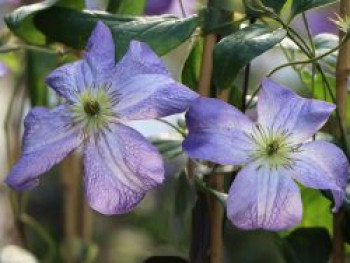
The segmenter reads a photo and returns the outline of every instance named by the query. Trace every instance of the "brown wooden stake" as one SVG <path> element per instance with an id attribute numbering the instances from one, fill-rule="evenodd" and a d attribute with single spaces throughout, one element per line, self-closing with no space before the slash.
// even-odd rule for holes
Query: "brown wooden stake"
<path id="1" fill-rule="evenodd" d="M 82 203 L 82 211 L 81 216 L 82 214 L 81 220 L 80 220 L 82 224 L 81 227 L 81 236 L 83 241 L 85 245 L 89 245 L 91 241 L 92 229 L 92 222 L 93 216 L 92 211 L 87 201 L 83 200 Z"/>
<path id="2" fill-rule="evenodd" d="M 346 117 L 347 89 L 348 77 L 350 70 L 350 43 L 349 41 L 340 48 L 337 62 L 336 77 L 336 102 L 338 111 L 340 115 L 341 120 L 345 125 Z M 344 216 L 344 212 L 341 210 L 333 215 L 333 244 L 332 259 L 332 263 L 345 263 L 345 245 L 343 233 Z M 342 0 L 340 3 L 340 16 L 344 19 L 348 16 L 350 16 L 350 0 Z M 340 31 L 339 38 L 340 39 L 344 38 L 344 33 Z"/>
<path id="3" fill-rule="evenodd" d="M 190 252 L 190 263 L 200 263 L 207 262 L 208 256 L 208 243 L 210 243 L 210 253 L 217 256 L 219 254 L 216 252 L 217 248 L 212 246 L 214 240 L 213 233 L 210 233 L 210 242 L 208 242 L 208 233 L 209 233 L 207 224 L 209 220 L 210 229 L 213 229 L 211 223 L 214 219 L 211 212 L 206 211 L 211 209 L 211 205 L 206 206 L 206 202 L 207 198 L 202 194 L 199 194 L 195 208 L 193 209 L 192 222 L 192 237 Z M 213 51 L 218 37 L 214 34 L 209 34 L 205 36 L 204 41 L 202 59 L 202 61 L 197 92 L 204 97 L 210 97 L 212 80 L 213 60 Z M 190 180 L 193 180 L 195 175 L 194 168 L 195 170 L 195 165 L 193 161 L 189 159 L 187 166 L 187 175 Z M 215 261 L 218 263 L 222 261 Z"/>
<path id="4" fill-rule="evenodd" d="M 205 36 L 203 50 L 202 62 L 199 81 L 198 92 L 201 96 L 208 97 L 210 96 L 211 84 L 212 75 L 213 63 L 213 50 L 216 44 L 217 40 L 217 35 L 213 34 L 209 34 Z"/>
<path id="5" fill-rule="evenodd" d="M 222 250 L 223 246 L 223 237 L 222 230 L 223 232 L 224 212 L 224 208 L 222 204 L 218 200 L 212 196 L 209 196 L 208 200 L 209 210 L 210 232 L 210 263 L 221 263 L 223 258 Z M 210 187 L 218 191 L 223 192 L 224 190 L 224 180 L 225 178 L 223 174 L 215 174 L 209 179 L 208 183 Z M 227 102 L 229 100 L 230 88 L 219 92 L 218 91 L 217 98 L 221 99 Z"/>
<path id="6" fill-rule="evenodd" d="M 72 153 L 63 161 L 61 167 L 62 181 L 64 189 L 64 226 L 66 242 L 65 250 L 66 260 L 67 263 L 72 263 L 77 262 L 75 257 L 74 248 L 75 240 L 79 235 L 78 231 L 79 227 L 78 216 L 79 218 L 80 190 L 81 168 L 81 160 L 76 154 Z"/>
<path id="7" fill-rule="evenodd" d="M 222 263 L 222 248 L 223 242 L 222 237 L 224 209 L 221 203 L 219 203 L 213 196 L 208 196 L 208 208 L 210 228 L 210 263 Z M 198 91 L 201 96 L 209 97 L 211 92 L 212 81 L 213 59 L 213 51 L 215 46 L 217 42 L 217 35 L 213 34 L 208 34 L 205 38 L 204 43 L 202 61 Z M 224 175 L 213 175 L 208 181 L 209 186 L 219 191 L 224 191 Z M 225 91 L 220 93 L 217 97 L 223 99 L 227 101 L 229 92 Z"/>

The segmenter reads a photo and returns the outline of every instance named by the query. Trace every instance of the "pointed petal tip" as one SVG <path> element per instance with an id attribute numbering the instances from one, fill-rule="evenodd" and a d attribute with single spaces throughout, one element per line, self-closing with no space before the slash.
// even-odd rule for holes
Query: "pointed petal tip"
<path id="1" fill-rule="evenodd" d="M 114 42 L 111 31 L 107 25 L 100 21 L 98 21 L 92 31 L 89 38 L 85 48 L 86 56 L 87 60 L 90 62 L 90 66 L 94 68 L 97 65 L 101 64 L 102 66 L 106 64 L 110 67 L 114 66 L 115 58 L 115 49 Z M 105 68 L 102 69 L 105 70 Z"/>
<path id="2" fill-rule="evenodd" d="M 107 39 L 111 39 L 112 38 L 110 29 L 109 28 L 109 27 L 102 22 L 100 21 L 98 21 L 95 26 L 92 30 L 89 38 L 87 44 L 86 49 L 87 51 L 95 45 L 95 42 L 98 43 L 105 41 L 106 41 L 106 37 Z"/>
<path id="3" fill-rule="evenodd" d="M 108 26 L 106 24 L 99 20 L 96 24 L 92 32 L 92 34 L 102 34 L 100 35 L 105 34 L 110 34 L 110 30 Z"/>
<path id="4" fill-rule="evenodd" d="M 36 178 L 28 180 L 21 181 L 13 175 L 11 173 L 5 178 L 4 182 L 5 184 L 14 190 L 18 191 L 31 190 L 35 188 L 35 187 L 39 185 L 40 180 Z"/>

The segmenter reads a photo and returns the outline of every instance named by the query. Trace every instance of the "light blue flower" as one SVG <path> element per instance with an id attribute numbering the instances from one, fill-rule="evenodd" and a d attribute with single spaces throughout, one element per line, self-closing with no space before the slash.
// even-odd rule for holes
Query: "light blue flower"
<path id="1" fill-rule="evenodd" d="M 348 168 L 348 163 L 347 159 L 341 150 L 332 144 L 324 141 L 313 141 L 309 140 L 327 121 L 335 106 L 326 102 L 302 98 L 291 91 L 266 78 L 258 98 L 258 122 L 254 123 L 239 111 L 226 103 L 216 99 L 199 98 L 192 105 L 186 116 L 189 134 L 183 144 L 184 149 L 190 157 L 212 161 L 219 164 L 236 165 L 244 165 L 230 188 L 227 203 L 227 214 L 232 223 L 238 227 L 244 229 L 264 228 L 270 230 L 280 230 L 289 228 L 299 223 L 302 217 L 302 204 L 299 190 L 294 180 L 298 181 L 302 184 L 311 188 L 332 190 L 336 210 L 340 207 L 344 198 Z"/>
<path id="2" fill-rule="evenodd" d="M 12 169 L 6 179 L 7 184 L 18 190 L 29 189 L 37 185 L 39 176 L 59 162 L 78 146 L 83 146 L 85 175 L 84 179 L 87 198 L 92 208 L 104 214 L 117 214 L 131 211 L 143 198 L 145 193 L 162 182 L 164 177 L 163 161 L 156 149 L 138 132 L 127 126 L 128 122 L 134 120 L 158 118 L 185 111 L 193 100 L 199 97 L 193 91 L 174 81 L 160 59 L 146 44 L 132 40 L 127 54 L 115 66 L 115 48 L 110 30 L 99 21 L 88 42 L 84 59 L 58 68 L 47 77 L 46 82 L 61 96 L 66 99 L 65 103 L 51 110 L 41 107 L 33 109 L 26 117 L 22 156 Z"/>

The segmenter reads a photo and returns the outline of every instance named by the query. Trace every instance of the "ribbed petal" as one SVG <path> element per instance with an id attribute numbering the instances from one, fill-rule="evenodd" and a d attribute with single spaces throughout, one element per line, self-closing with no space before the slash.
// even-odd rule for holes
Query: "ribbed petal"
<path id="1" fill-rule="evenodd" d="M 116 67 L 115 73 L 113 77 L 115 78 L 118 86 L 118 82 L 122 82 L 129 79 L 137 74 L 152 74 L 171 75 L 161 59 L 154 53 L 148 45 L 142 42 L 136 41 L 131 41 L 127 53 L 123 57 L 118 63 Z"/>
<path id="2" fill-rule="evenodd" d="M 292 176 L 297 180 L 306 186 L 318 189 L 328 189 L 332 190 L 335 202 L 335 211 L 340 207 L 345 196 L 345 191 L 349 166 L 347 159 L 341 149 L 330 143 L 323 141 L 315 141 L 306 144 L 299 148 L 300 152 L 294 154 L 293 156 L 296 160 L 293 166 Z"/>
<path id="3" fill-rule="evenodd" d="M 54 89 L 59 95 L 66 99 L 70 102 L 77 102 L 79 93 L 87 88 L 92 86 L 94 82 L 92 70 L 88 64 L 85 60 L 81 60 L 71 63 L 67 64 L 56 69 L 47 76 L 45 80 L 47 85 Z"/>
<path id="4" fill-rule="evenodd" d="M 309 138 L 319 130 L 327 121 L 331 113 L 335 109 L 335 105 L 322 101 L 302 98 L 289 89 L 283 87 L 269 79 L 265 78 L 263 82 L 263 87 L 258 96 L 258 121 L 263 127 L 267 127 L 273 130 L 286 130 L 292 133 L 291 140 L 298 142 L 302 142 Z"/>
<path id="5" fill-rule="evenodd" d="M 90 138 L 90 142 L 86 146 L 84 154 L 85 178 L 85 185 L 87 198 L 92 208 L 104 214 L 117 214 L 126 213 L 133 209 L 143 198 L 147 191 L 153 188 L 162 182 L 164 177 L 164 173 L 163 162 L 155 147 L 150 144 L 143 136 L 136 131 L 128 127 L 121 124 L 112 124 L 109 128 L 94 137 Z"/>
<path id="6" fill-rule="evenodd" d="M 98 87 L 108 84 L 115 68 L 115 52 L 114 45 L 111 33 L 108 27 L 101 22 L 98 22 L 89 39 L 86 49 L 85 58 L 82 60 L 67 64 L 55 70 L 46 77 L 46 83 L 56 91 L 61 96 L 74 103 L 77 99 L 78 94 L 87 88 Z"/>
<path id="7" fill-rule="evenodd" d="M 83 137 L 82 130 L 78 127 L 71 126 L 71 118 L 69 109 L 66 105 L 62 105 L 50 111 L 44 108 L 34 108 L 27 116 L 25 120 L 25 130 L 23 140 L 23 152 L 21 157 L 9 173 L 5 181 L 11 187 L 18 190 L 30 189 L 37 185 L 39 176 L 43 173 L 47 171 L 53 166 L 59 162 L 82 143 Z"/>
<path id="8" fill-rule="evenodd" d="M 110 89 L 110 96 L 112 97 L 113 105 L 113 110 L 122 120 L 129 120 L 152 119 L 166 116 L 186 111 L 190 105 L 198 96 L 197 94 L 181 84 L 176 82 L 167 75 L 153 74 L 139 74 L 123 82 L 115 89 Z"/>
<path id="9" fill-rule="evenodd" d="M 211 161 L 222 164 L 231 164 L 233 165 L 245 163 L 250 159 L 250 155 L 254 148 L 253 144 L 247 133 L 252 130 L 253 123 L 243 114 L 235 108 L 220 100 L 207 98 L 198 98 L 192 105 L 186 115 L 186 121 L 189 133 L 183 144 L 183 148 L 188 155 L 192 158 L 197 158 Z"/>
<path id="10" fill-rule="evenodd" d="M 91 34 L 87 44 L 86 49 L 85 59 L 89 65 L 92 70 L 94 77 L 96 83 L 102 83 L 107 80 L 107 79 L 115 68 L 115 48 L 114 43 L 110 29 L 102 22 L 98 21 L 94 29 Z"/>
<path id="11" fill-rule="evenodd" d="M 260 228 L 275 231 L 287 229 L 300 223 L 302 216 L 302 206 L 299 189 L 290 176 L 287 171 L 281 170 L 270 169 L 266 166 L 260 166 L 256 163 L 252 163 L 239 172 L 232 185 L 229 191 L 229 195 L 227 203 L 227 214 L 232 223 L 238 227 L 244 229 L 256 229 Z"/>

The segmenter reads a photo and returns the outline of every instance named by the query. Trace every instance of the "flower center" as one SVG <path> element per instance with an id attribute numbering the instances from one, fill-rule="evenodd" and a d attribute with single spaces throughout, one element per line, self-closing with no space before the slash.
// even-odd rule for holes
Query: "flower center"
<path id="1" fill-rule="evenodd" d="M 111 107 L 111 100 L 107 90 L 106 89 L 107 85 L 103 85 L 100 87 L 94 86 L 87 88 L 82 92 L 80 93 L 79 98 L 77 102 L 71 106 L 73 117 L 73 121 L 83 126 L 86 133 L 88 134 L 92 134 L 100 130 L 105 127 L 108 123 L 109 118 L 113 115 Z"/>
<path id="2" fill-rule="evenodd" d="M 288 131 L 280 129 L 273 129 L 265 128 L 257 124 L 252 133 L 248 135 L 252 141 L 255 146 L 255 150 L 252 152 L 251 156 L 253 160 L 258 160 L 259 162 L 267 164 L 271 168 L 277 168 L 281 166 L 286 167 L 291 167 L 293 162 L 292 155 L 293 152 L 298 151 L 299 147 L 293 144 L 289 141 L 290 134 Z"/>
<path id="3" fill-rule="evenodd" d="M 88 100 L 90 101 L 86 101 L 83 106 L 85 111 L 87 115 L 92 116 L 98 115 L 100 113 L 101 109 L 99 102 L 95 100 Z"/>
<path id="4" fill-rule="evenodd" d="M 266 152 L 268 156 L 271 156 L 278 153 L 279 147 L 280 147 L 278 142 L 277 140 L 273 140 L 272 142 L 268 144 L 266 148 Z"/>

